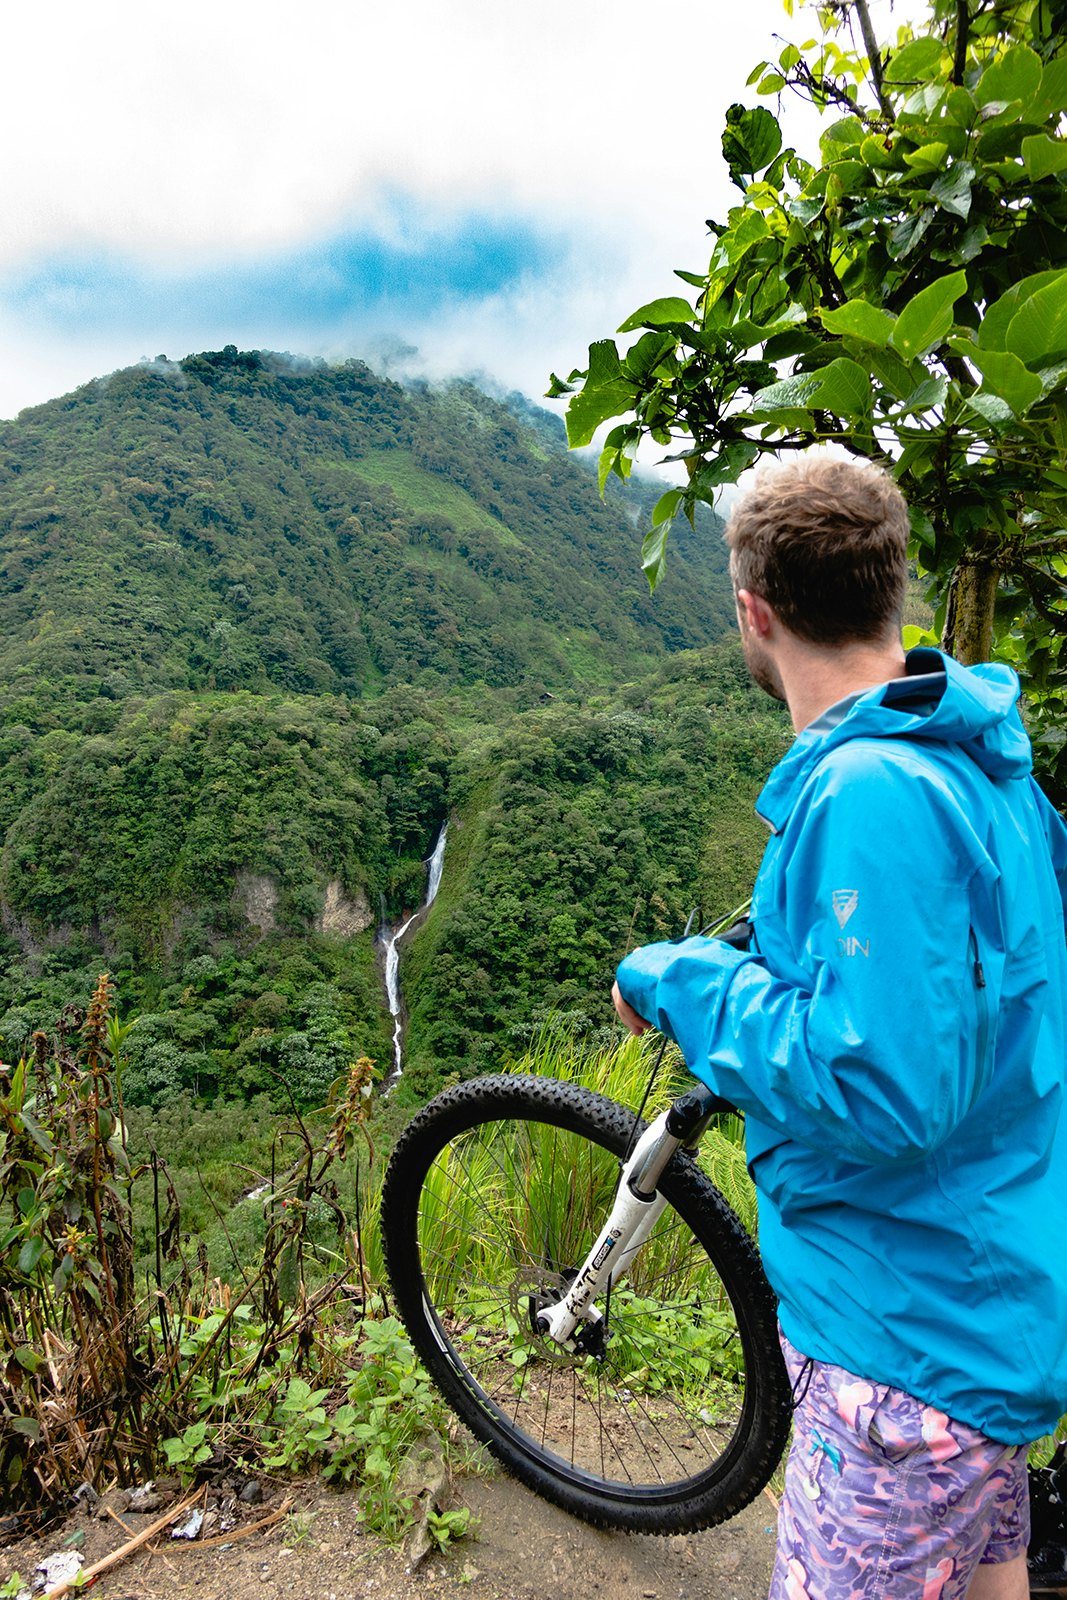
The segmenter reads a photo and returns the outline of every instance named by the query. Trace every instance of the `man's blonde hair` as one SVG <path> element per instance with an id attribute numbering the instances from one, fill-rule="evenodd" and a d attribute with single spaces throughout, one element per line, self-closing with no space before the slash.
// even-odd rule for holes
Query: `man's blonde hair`
<path id="1" fill-rule="evenodd" d="M 725 531 L 734 586 L 763 597 L 789 631 L 818 645 L 880 639 L 900 627 L 907 577 L 906 552 L 910 529 L 906 502 L 893 480 L 880 468 L 813 453 L 786 464 L 764 467 L 733 509 Z"/>

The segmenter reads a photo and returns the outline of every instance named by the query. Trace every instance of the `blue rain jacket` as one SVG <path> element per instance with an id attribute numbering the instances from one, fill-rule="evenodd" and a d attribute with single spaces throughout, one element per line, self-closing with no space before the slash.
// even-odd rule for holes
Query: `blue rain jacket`
<path id="1" fill-rule="evenodd" d="M 1004 1443 L 1027 1443 L 1052 1427 L 1067 1408 L 1067 1108 L 1065 1104 L 1067 829 L 1030 777 L 1030 747 L 1015 706 L 1019 683 L 1008 667 L 967 668 L 924 649 L 908 655 L 909 676 L 841 702 L 804 730 L 770 777 L 756 807 L 773 831 L 753 894 L 754 950 L 743 954 L 713 940 L 693 938 L 639 948 L 618 967 L 619 988 L 633 1009 L 676 1040 L 694 1074 L 746 1112 L 748 1165 L 759 1193 L 761 1249 L 786 1334 L 799 1350 L 907 1392 Z"/>

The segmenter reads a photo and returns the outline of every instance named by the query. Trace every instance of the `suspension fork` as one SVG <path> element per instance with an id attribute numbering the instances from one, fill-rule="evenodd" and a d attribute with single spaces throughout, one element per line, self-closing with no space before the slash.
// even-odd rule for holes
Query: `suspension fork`
<path id="1" fill-rule="evenodd" d="M 624 1165 L 612 1210 L 596 1241 L 563 1298 L 555 1305 L 541 1309 L 537 1317 L 537 1330 L 568 1349 L 574 1349 L 574 1332 L 580 1322 L 596 1323 L 603 1315 L 593 1301 L 606 1287 L 609 1291 L 620 1282 L 668 1203 L 657 1189 L 664 1170 L 679 1148 L 695 1149 L 714 1114 L 734 1107 L 704 1087 L 692 1089 L 680 1097 L 647 1128 Z"/>

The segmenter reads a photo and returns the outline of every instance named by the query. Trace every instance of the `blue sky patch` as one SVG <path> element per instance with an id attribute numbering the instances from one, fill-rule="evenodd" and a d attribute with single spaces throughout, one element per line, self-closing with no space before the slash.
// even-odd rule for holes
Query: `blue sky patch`
<path id="1" fill-rule="evenodd" d="M 27 323 L 60 334 L 82 336 L 116 329 L 149 332 L 186 323 L 267 323 L 272 327 L 337 329 L 421 320 L 446 306 L 484 300 L 524 281 L 550 275 L 567 259 L 568 243 L 527 218 L 469 212 L 450 219 L 426 219 L 407 208 L 398 238 L 353 228 L 320 241 L 265 256 L 241 258 L 225 264 L 166 272 L 114 255 L 56 257 L 0 279 L 0 301 Z"/>

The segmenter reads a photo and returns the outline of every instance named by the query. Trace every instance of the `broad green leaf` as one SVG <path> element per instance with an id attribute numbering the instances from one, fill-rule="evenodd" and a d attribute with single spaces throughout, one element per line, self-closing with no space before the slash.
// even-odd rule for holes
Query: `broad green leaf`
<path id="1" fill-rule="evenodd" d="M 1063 269 L 1049 269 L 1025 278 L 1010 288 L 986 310 L 978 330 L 978 344 L 984 348 L 1004 349 L 1008 327 L 1022 304 L 1041 289 L 1064 276 Z"/>
<path id="2" fill-rule="evenodd" d="M 901 145 L 893 143 L 889 135 L 870 135 L 863 140 L 860 149 L 860 157 L 867 164 L 880 170 L 898 169 L 901 163 Z"/>
<path id="3" fill-rule="evenodd" d="M 892 231 L 888 243 L 889 254 L 896 259 L 902 259 L 917 248 L 929 226 L 936 216 L 936 209 L 931 206 L 914 215 L 905 217 Z"/>
<path id="4" fill-rule="evenodd" d="M 840 307 L 832 310 L 819 309 L 819 315 L 824 327 L 832 333 L 857 339 L 880 348 L 885 347 L 895 326 L 896 319 L 889 313 L 863 300 L 850 300 Z"/>
<path id="5" fill-rule="evenodd" d="M 18 1262 L 19 1271 L 28 1276 L 34 1271 L 45 1249 L 45 1240 L 40 1237 L 34 1237 L 26 1240 L 19 1253 Z"/>
<path id="6" fill-rule="evenodd" d="M 642 542 L 641 565 L 647 579 L 650 592 L 654 592 L 664 573 L 666 565 L 666 546 L 672 520 L 668 519 L 649 529 Z"/>
<path id="7" fill-rule="evenodd" d="M 955 251 L 956 259 L 965 264 L 974 259 L 982 250 L 989 239 L 988 230 L 982 222 L 973 225 L 966 230 L 959 239 Z"/>
<path id="8" fill-rule="evenodd" d="M 915 150 L 904 155 L 904 160 L 913 170 L 925 173 L 939 171 L 944 167 L 948 154 L 948 145 L 940 141 L 935 141 L 921 146 Z"/>
<path id="9" fill-rule="evenodd" d="M 675 347 L 675 338 L 670 334 L 657 331 L 649 331 L 642 335 L 628 351 L 622 363 L 626 375 L 635 378 L 643 378 L 655 368 Z"/>
<path id="10" fill-rule="evenodd" d="M 918 80 L 929 78 L 937 74 L 946 53 L 940 41 L 929 36 L 912 40 L 891 55 L 884 74 L 886 84 L 911 84 Z"/>
<path id="11" fill-rule="evenodd" d="M 948 380 L 943 376 L 925 378 L 905 397 L 900 407 L 893 412 L 894 417 L 924 412 L 943 404 L 946 398 L 948 389 Z"/>
<path id="12" fill-rule="evenodd" d="M 1028 108 L 1029 114 L 1039 120 L 1044 120 L 1053 116 L 1059 116 L 1067 107 L 1067 55 L 1062 55 L 1045 64 L 1038 93 Z"/>
<path id="13" fill-rule="evenodd" d="M 974 90 L 978 105 L 985 106 L 994 101 L 1017 102 L 1026 103 L 1038 95 L 1042 80 L 1042 64 L 1039 56 L 1026 45 L 1016 44 L 1003 53 L 1000 57 L 985 69 Z"/>
<path id="14" fill-rule="evenodd" d="M 805 373 L 793 376 L 770 385 L 757 393 L 753 400 L 753 412 L 760 413 L 806 406 L 810 397 L 819 386 L 820 379 L 818 374 Z"/>
<path id="15" fill-rule="evenodd" d="M 1047 397 L 1063 386 L 1064 380 L 1067 376 L 1067 362 L 1060 362 L 1051 366 L 1037 369 L 1036 376 L 1041 379 L 1043 396 Z"/>
<path id="16" fill-rule="evenodd" d="M 735 183 L 743 176 L 751 177 L 771 163 L 782 148 L 781 132 L 776 119 L 765 107 L 748 109 L 737 103 L 727 109 L 726 126 L 722 138 L 722 151 Z"/>
<path id="17" fill-rule="evenodd" d="M 762 95 L 777 94 L 785 87 L 786 80 L 780 73 L 770 72 L 760 81 L 757 92 Z"/>
<path id="18" fill-rule="evenodd" d="M 955 163 L 932 184 L 930 190 L 931 197 L 936 200 L 940 208 L 967 221 L 972 199 L 972 184 L 976 175 L 975 167 L 970 162 L 960 161 Z"/>
<path id="19" fill-rule="evenodd" d="M 871 410 L 871 383 L 869 374 L 860 364 L 847 357 L 840 357 L 819 370 L 817 375 L 821 380 L 818 389 L 811 397 L 809 405 L 827 409 L 842 417 L 864 417 Z"/>
<path id="20" fill-rule="evenodd" d="M 889 342 L 909 361 L 923 356 L 941 342 L 952 326 L 954 304 L 967 289 L 966 273 L 959 271 L 938 280 L 914 296 L 900 313 Z"/>
<path id="21" fill-rule="evenodd" d="M 1024 138 L 1021 146 L 1024 165 L 1030 178 L 1037 181 L 1067 168 L 1067 142 L 1050 138 L 1047 134 L 1042 133 Z"/>
<path id="22" fill-rule="evenodd" d="M 840 119 L 828 127 L 821 135 L 820 144 L 825 159 L 832 160 L 844 153 L 840 147 L 853 148 L 861 145 L 866 134 L 865 125 L 855 116 Z"/>
<path id="23" fill-rule="evenodd" d="M 620 416 L 633 409 L 637 395 L 636 385 L 631 381 L 620 381 L 597 387 L 588 384 L 570 400 L 565 418 L 569 447 L 574 448 L 589 444 L 601 423 L 613 417 Z"/>
<path id="24" fill-rule="evenodd" d="M 671 489 L 664 493 L 659 499 L 653 509 L 651 519 L 652 527 L 656 528 L 665 523 L 669 523 L 677 513 L 684 497 L 684 491 L 680 489 Z"/>
<path id="25" fill-rule="evenodd" d="M 899 400 L 906 400 L 913 394 L 918 384 L 924 381 L 924 368 L 918 363 L 912 365 L 906 362 L 890 348 L 880 349 L 870 347 L 865 353 L 866 362 L 887 393 Z"/>
<path id="26" fill-rule="evenodd" d="M 1014 414 L 1007 402 L 994 395 L 980 392 L 968 397 L 965 402 L 966 406 L 975 412 L 986 422 L 999 430 L 1008 427 L 1014 420 Z"/>
<path id="27" fill-rule="evenodd" d="M 1021 416 L 1042 394 L 1042 382 L 1039 376 L 1030 372 L 1017 356 L 1008 352 L 983 349 L 968 341 L 955 339 L 951 341 L 953 349 L 963 356 L 981 373 L 984 388 L 1006 401 L 1017 416 Z"/>
<path id="28" fill-rule="evenodd" d="M 734 482 L 752 463 L 759 453 L 757 447 L 746 439 L 730 443 L 717 457 L 703 465 L 692 480 L 692 487 L 699 495 L 710 496 L 713 490 L 725 483 Z"/>
<path id="29" fill-rule="evenodd" d="M 1030 366 L 1048 366 L 1067 353 L 1067 270 L 1025 300 L 1010 322 L 1005 338 L 1005 347 Z"/>
<path id="30" fill-rule="evenodd" d="M 694 314 L 692 306 L 685 300 L 679 297 L 667 296 L 650 302 L 640 308 L 625 320 L 617 331 L 621 333 L 629 332 L 644 327 L 657 327 L 670 323 L 687 323 L 692 321 Z"/>
<path id="31" fill-rule="evenodd" d="M 613 340 L 607 339 L 594 342 L 589 348 L 589 364 L 587 376 L 587 383 L 597 387 L 621 377 L 622 371 L 618 350 Z"/>
<path id="32" fill-rule="evenodd" d="M 10 1426 L 13 1431 L 35 1442 L 39 1442 L 41 1437 L 41 1430 L 40 1423 L 34 1418 L 27 1416 L 16 1416 L 9 1419 Z"/>
<path id="33" fill-rule="evenodd" d="M 43 1365 L 42 1357 L 35 1352 L 31 1346 L 25 1345 L 15 1349 L 14 1354 L 16 1360 L 27 1372 L 34 1373 Z"/>
<path id="34" fill-rule="evenodd" d="M 802 224 L 807 225 L 814 221 L 824 209 L 825 203 L 825 196 L 798 196 L 789 202 L 787 207 L 789 214 Z"/>

